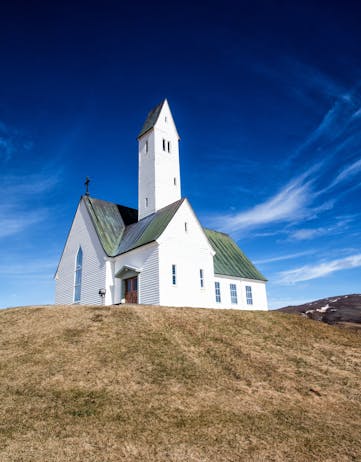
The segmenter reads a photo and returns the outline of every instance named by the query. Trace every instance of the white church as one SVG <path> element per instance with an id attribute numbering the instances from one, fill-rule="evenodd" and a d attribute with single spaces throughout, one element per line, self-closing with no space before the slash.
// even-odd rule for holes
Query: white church
<path id="1" fill-rule="evenodd" d="M 88 193 L 81 197 L 55 276 L 56 284 L 55 304 L 104 304 L 137 303 L 150 305 L 267 310 L 266 280 L 230 237 L 226 234 L 202 227 L 187 198 L 182 198 L 179 159 L 179 136 L 167 100 L 165 100 L 150 112 L 138 136 L 139 148 L 139 161 L 138 210 L 91 197 Z"/>

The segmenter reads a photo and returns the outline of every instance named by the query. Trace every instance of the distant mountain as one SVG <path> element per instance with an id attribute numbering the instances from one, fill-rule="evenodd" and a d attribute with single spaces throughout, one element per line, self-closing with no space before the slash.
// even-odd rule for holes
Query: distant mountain
<path id="1" fill-rule="evenodd" d="M 329 324 L 346 323 L 352 323 L 361 324 L 361 294 L 353 294 L 351 295 L 335 296 L 318 300 L 301 305 L 295 306 L 288 306 L 278 310 L 289 313 L 297 313 L 312 319 L 325 322 Z"/>

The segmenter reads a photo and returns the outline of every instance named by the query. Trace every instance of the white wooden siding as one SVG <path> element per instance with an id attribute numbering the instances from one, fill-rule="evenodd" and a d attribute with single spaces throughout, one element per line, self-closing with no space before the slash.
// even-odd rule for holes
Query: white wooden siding
<path id="1" fill-rule="evenodd" d="M 85 205 L 82 200 L 78 207 L 57 271 L 56 278 L 55 304 L 72 304 L 74 293 L 74 276 L 76 255 L 81 245 L 83 252 L 82 278 L 81 289 L 80 304 L 101 304 L 101 299 L 98 293 L 99 289 L 105 288 L 105 274 L 106 270 L 105 261 L 105 254 L 102 248 L 90 217 Z"/>
<path id="2" fill-rule="evenodd" d="M 137 268 L 141 270 L 138 279 L 138 302 L 144 304 L 159 304 L 159 257 L 158 244 L 155 242 L 131 251 L 116 258 L 115 265 L 115 274 L 124 266 L 129 266 L 132 268 Z M 122 280 L 119 278 L 115 278 L 114 287 L 114 303 L 120 303 L 122 297 L 121 292 L 121 286 Z"/>
<path id="3" fill-rule="evenodd" d="M 266 282 L 226 276 L 215 275 L 214 281 L 220 283 L 221 302 L 217 304 L 215 296 L 215 287 L 213 290 L 213 299 L 212 306 L 213 308 L 253 310 L 268 310 L 266 287 Z M 231 303 L 230 284 L 236 284 L 237 292 L 237 304 Z M 248 306 L 246 299 L 246 286 L 250 286 L 252 289 L 252 294 L 253 304 Z"/>
<path id="4" fill-rule="evenodd" d="M 155 245 L 152 250 L 150 254 L 143 264 L 143 270 L 140 274 L 139 279 L 139 303 L 148 304 L 159 305 L 159 256 L 158 245 Z"/>
<path id="5" fill-rule="evenodd" d="M 158 240 L 160 247 L 159 263 L 160 271 L 160 301 L 161 305 L 177 306 L 210 307 L 213 301 L 214 276 L 213 271 L 213 251 L 204 232 L 188 202 L 184 201 L 164 232 Z M 176 285 L 172 284 L 172 264 L 176 265 L 177 278 Z M 200 284 L 200 269 L 203 269 L 204 283 L 204 288 Z"/>

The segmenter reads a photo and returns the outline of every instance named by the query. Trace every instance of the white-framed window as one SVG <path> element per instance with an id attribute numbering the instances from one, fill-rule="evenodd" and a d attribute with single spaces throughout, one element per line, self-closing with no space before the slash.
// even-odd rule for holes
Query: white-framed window
<path id="1" fill-rule="evenodd" d="M 166 141 L 164 138 L 162 141 L 163 151 L 166 151 Z"/>
<path id="2" fill-rule="evenodd" d="M 252 287 L 250 286 L 246 286 L 246 300 L 248 305 L 253 305 L 253 304 Z"/>
<path id="3" fill-rule="evenodd" d="M 81 298 L 81 290 L 82 274 L 83 256 L 83 252 L 81 247 L 79 247 L 78 253 L 77 253 L 75 266 L 74 285 L 74 295 L 73 299 L 74 303 L 79 303 Z"/>
<path id="4" fill-rule="evenodd" d="M 216 281 L 215 284 L 215 298 L 217 303 L 221 303 L 221 298 L 220 283 Z"/>
<path id="5" fill-rule="evenodd" d="M 172 285 L 174 285 L 175 286 L 177 282 L 176 271 L 176 265 L 174 264 L 172 264 Z"/>
<path id="6" fill-rule="evenodd" d="M 237 289 L 236 284 L 232 284 L 231 282 L 230 287 L 231 302 L 232 304 L 236 304 L 238 303 L 237 294 Z"/>
<path id="7" fill-rule="evenodd" d="M 145 145 L 145 152 L 148 153 L 149 146 L 148 141 L 149 140 L 146 140 Z"/>
<path id="8" fill-rule="evenodd" d="M 169 154 L 171 151 L 171 143 L 169 140 L 167 143 L 167 150 Z"/>
<path id="9" fill-rule="evenodd" d="M 199 272 L 200 278 L 200 287 L 203 288 L 204 288 L 204 270 L 202 269 L 201 268 Z"/>

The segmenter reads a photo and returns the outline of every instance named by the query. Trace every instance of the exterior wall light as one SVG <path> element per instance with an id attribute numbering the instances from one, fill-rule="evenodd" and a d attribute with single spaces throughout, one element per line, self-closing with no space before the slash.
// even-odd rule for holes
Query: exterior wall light
<path id="1" fill-rule="evenodd" d="M 105 298 L 106 290 L 102 288 L 103 289 L 99 289 L 98 295 L 99 294 L 102 300 L 102 304 L 104 304 Z"/>

